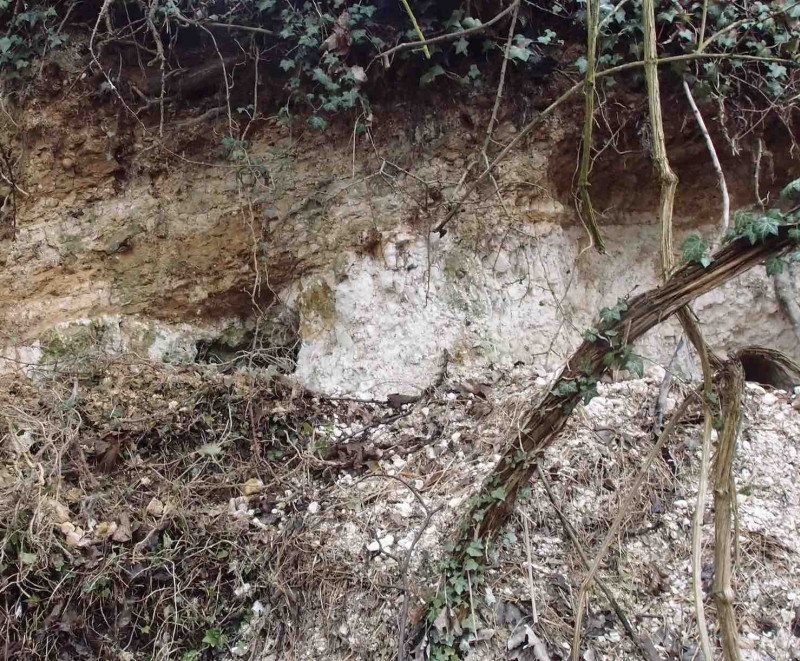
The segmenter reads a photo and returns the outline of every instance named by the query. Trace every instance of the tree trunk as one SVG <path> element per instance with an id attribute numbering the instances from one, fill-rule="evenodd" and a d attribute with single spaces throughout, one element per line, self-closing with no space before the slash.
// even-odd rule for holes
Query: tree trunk
<path id="1" fill-rule="evenodd" d="M 733 486 L 732 468 L 741 414 L 742 397 L 744 390 L 744 371 L 740 360 L 736 359 L 726 364 L 723 369 L 720 391 L 723 425 L 715 460 L 714 475 L 714 508 L 715 530 L 714 569 L 713 591 L 716 602 L 724 656 L 726 661 L 739 661 L 738 635 L 734 603 L 734 594 L 731 581 L 731 537 L 732 501 L 736 496 Z"/>

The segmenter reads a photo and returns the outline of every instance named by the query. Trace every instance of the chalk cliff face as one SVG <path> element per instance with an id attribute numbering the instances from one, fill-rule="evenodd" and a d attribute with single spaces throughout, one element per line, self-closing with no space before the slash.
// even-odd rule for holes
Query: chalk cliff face
<path id="1" fill-rule="evenodd" d="M 481 119 L 465 122 L 456 110 L 414 116 L 397 108 L 379 111 L 369 135 L 354 135 L 350 126 L 294 135 L 288 129 L 264 125 L 252 133 L 247 166 L 224 141 L 227 123 L 223 117 L 199 122 L 187 116 L 167 124 L 163 141 L 110 102 L 96 109 L 56 93 L 30 101 L 15 144 L 20 157 L 15 234 L 0 241 L 0 337 L 5 369 L 24 363 L 61 360 L 67 354 L 90 350 L 131 351 L 157 359 L 184 362 L 232 355 L 256 342 L 268 362 L 274 345 L 296 360 L 296 376 L 309 387 L 374 396 L 425 387 L 435 373 L 443 349 L 455 363 L 505 366 L 521 361 L 551 370 L 560 363 L 602 306 L 657 284 L 656 190 L 646 151 L 634 138 L 630 149 L 604 153 L 594 167 L 593 192 L 609 247 L 606 256 L 589 249 L 569 193 L 575 165 L 574 117 L 558 116 L 501 166 L 497 177 L 506 209 L 499 204 L 492 183 L 480 187 L 442 237 L 430 232 L 479 147 Z M 767 344 L 800 357 L 797 341 L 776 300 L 770 281 L 761 267 L 699 300 L 694 307 L 711 342 L 720 349 L 751 343 Z M 692 230 L 714 238 L 720 199 L 701 139 L 676 120 L 670 152 L 681 180 L 676 219 L 676 245 Z M 753 201 L 752 165 L 744 156 L 724 163 L 736 207 Z M 680 331 L 669 322 L 643 339 L 640 353 L 658 362 L 669 359 Z M 764 188 L 781 186 L 791 169 L 775 136 L 769 144 L 776 156 Z M 508 141 L 516 130 L 511 117 L 496 132 L 498 142 Z"/>

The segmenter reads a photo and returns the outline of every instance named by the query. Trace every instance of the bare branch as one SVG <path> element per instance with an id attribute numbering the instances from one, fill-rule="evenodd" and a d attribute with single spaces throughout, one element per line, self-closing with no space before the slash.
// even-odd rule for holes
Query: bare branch
<path id="1" fill-rule="evenodd" d="M 512 4 L 486 23 L 464 30 L 420 41 L 402 43 L 388 50 L 382 52 L 375 56 L 368 67 L 376 60 L 386 58 L 392 54 L 414 48 L 422 47 L 426 47 L 433 44 L 442 43 L 456 40 L 466 36 L 479 33 L 484 31 L 501 20 L 512 11 L 519 4 L 519 0 L 515 0 Z"/>

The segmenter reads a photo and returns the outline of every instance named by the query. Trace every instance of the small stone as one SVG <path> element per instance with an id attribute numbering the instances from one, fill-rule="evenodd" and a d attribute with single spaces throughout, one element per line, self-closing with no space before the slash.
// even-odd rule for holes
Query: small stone
<path id="1" fill-rule="evenodd" d="M 376 553 L 380 551 L 380 543 L 376 540 L 374 540 L 367 545 L 367 549 L 369 552 Z"/>
<path id="2" fill-rule="evenodd" d="M 155 517 L 158 517 L 162 515 L 164 511 L 164 503 L 157 498 L 152 498 L 148 504 L 146 508 L 146 513 L 151 515 Z"/>
<path id="3" fill-rule="evenodd" d="M 244 496 L 248 496 L 260 493 L 264 487 L 264 483 L 260 479 L 256 478 L 249 478 L 244 484 L 242 488 L 242 492 Z"/>
<path id="4" fill-rule="evenodd" d="M 462 436 L 462 432 L 454 432 L 451 436 L 451 441 L 455 443 L 459 442 Z"/>
<path id="5" fill-rule="evenodd" d="M 313 501 L 308 505 L 307 509 L 308 513 L 313 515 L 317 514 L 320 510 L 320 503 L 316 501 Z"/>
<path id="6" fill-rule="evenodd" d="M 249 583 L 242 583 L 242 585 L 236 588 L 235 588 L 234 592 L 235 596 L 240 597 L 247 595 L 252 589 L 252 585 Z"/>
<path id="7" fill-rule="evenodd" d="M 404 518 L 410 517 L 413 513 L 413 505 L 406 503 L 401 503 L 396 506 L 397 512 Z"/>
<path id="8" fill-rule="evenodd" d="M 410 549 L 413 545 L 414 535 L 410 534 L 403 538 L 398 541 L 398 546 L 406 550 Z"/>
<path id="9" fill-rule="evenodd" d="M 762 399 L 763 406 L 768 407 L 774 406 L 778 402 L 777 398 L 774 394 L 770 393 L 765 393 Z"/>
<path id="10" fill-rule="evenodd" d="M 380 539 L 379 542 L 382 548 L 387 549 L 391 548 L 394 544 L 395 540 L 394 536 L 392 534 L 388 534 Z"/>

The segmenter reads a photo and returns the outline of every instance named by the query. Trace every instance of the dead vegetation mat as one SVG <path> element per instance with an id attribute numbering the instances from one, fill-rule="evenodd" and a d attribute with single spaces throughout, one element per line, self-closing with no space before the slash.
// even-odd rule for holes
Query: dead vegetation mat
<path id="1" fill-rule="evenodd" d="M 195 658 L 223 650 L 244 619 L 250 620 L 254 597 L 270 608 L 271 638 L 278 650 L 292 643 L 308 600 L 326 599 L 325 580 L 336 580 L 340 587 L 354 588 L 359 579 L 334 557 L 314 554 L 319 542 L 302 521 L 308 505 L 296 474 L 311 470 L 324 481 L 325 465 L 312 462 L 327 455 L 327 444 L 313 446 L 313 430 L 330 420 L 334 406 L 316 403 L 256 371 L 226 374 L 212 366 L 176 367 L 138 363 L 119 362 L 94 365 L 78 374 L 4 376 L 0 394 L 3 427 L 0 472 L 0 627 L 6 647 L 0 647 L 0 659 Z"/>
<path id="2" fill-rule="evenodd" d="M 457 517 L 496 463 L 524 408 L 548 390 L 548 380 L 521 367 L 492 373 L 479 383 L 453 374 L 419 401 L 387 403 L 318 397 L 279 375 L 222 365 L 169 366 L 125 358 L 82 363 L 63 373 L 4 374 L 0 390 L 0 659 L 260 659 L 395 659 L 401 625 L 412 641 L 429 624 L 419 619 L 433 593 Z M 790 394 L 749 385 L 741 441 L 734 470 L 738 486 L 740 538 L 735 584 L 744 660 L 800 658 L 800 534 L 800 427 Z M 477 626 L 464 653 L 470 659 L 568 659 L 576 596 L 586 572 L 539 480 L 527 488 L 487 561 L 486 587 L 470 595 Z M 600 574 L 638 632 L 647 635 L 658 659 L 696 659 L 694 619 L 689 597 L 689 524 L 699 462 L 699 405 L 688 417 L 645 483 Z M 590 557 L 596 552 L 631 479 L 653 442 L 653 415 L 659 380 L 599 384 L 600 395 L 572 416 L 559 452 L 548 455 L 542 465 L 558 504 Z M 585 634 L 589 658 L 641 659 L 605 596 L 593 594 Z M 714 624 L 711 547 L 704 554 L 707 606 Z M 668 413 L 689 386 L 677 386 Z M 705 538 L 713 537 L 710 510 Z M 424 659 L 424 648 L 409 653 Z"/>

